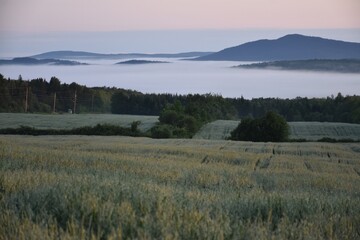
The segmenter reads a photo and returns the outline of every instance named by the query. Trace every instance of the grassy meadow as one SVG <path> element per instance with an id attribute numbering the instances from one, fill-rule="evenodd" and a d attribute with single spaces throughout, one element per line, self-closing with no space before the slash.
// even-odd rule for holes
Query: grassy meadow
<path id="1" fill-rule="evenodd" d="M 286 239 L 360 239 L 360 143 L 257 143 L 214 140 L 169 139 L 163 140 L 123 137 L 65 136 L 7 136 L 0 136 L 0 239 Z"/>

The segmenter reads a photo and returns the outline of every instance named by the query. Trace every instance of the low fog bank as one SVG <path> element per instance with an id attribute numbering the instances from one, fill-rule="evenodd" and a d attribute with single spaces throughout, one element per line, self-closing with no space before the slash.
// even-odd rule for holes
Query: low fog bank
<path id="1" fill-rule="evenodd" d="M 111 61 L 90 62 L 95 65 L 81 66 L 0 66 L 0 73 L 6 77 L 17 79 L 20 74 L 24 80 L 42 77 L 49 81 L 52 76 L 56 76 L 64 83 L 70 83 L 74 82 L 91 87 L 99 86 L 114 87 L 137 90 L 146 93 L 170 93 L 174 94 L 205 93 L 220 94 L 225 97 L 243 97 L 248 99 L 262 97 L 294 98 L 298 96 L 305 97 L 324 97 L 335 95 L 340 92 L 344 95 L 360 94 L 360 74 L 350 74 L 298 71 L 257 70 L 230 68 L 240 62 L 199 62 L 168 59 L 161 59 L 172 63 L 167 64 L 123 65 L 114 65 Z"/>

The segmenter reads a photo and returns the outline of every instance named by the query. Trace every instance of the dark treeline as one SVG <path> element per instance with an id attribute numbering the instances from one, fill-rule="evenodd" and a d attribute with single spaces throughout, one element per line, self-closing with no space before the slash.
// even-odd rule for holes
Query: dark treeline
<path id="1" fill-rule="evenodd" d="M 89 88 L 73 83 L 69 84 L 61 83 L 59 79 L 55 77 L 53 77 L 48 81 L 42 78 L 39 78 L 28 81 L 24 81 L 21 76 L 16 80 L 5 79 L 0 73 L 0 112 L 42 112 L 47 113 L 54 112 L 68 112 L 68 110 L 75 111 L 76 113 L 93 112 L 105 113 L 106 112 L 110 112 L 111 95 L 116 91 L 112 88 Z"/>
<path id="2" fill-rule="evenodd" d="M 242 98 L 224 98 L 220 96 L 208 94 L 202 95 L 196 94 L 182 95 L 160 94 L 144 94 L 136 92 L 123 91 L 114 93 L 111 104 L 112 113 L 125 114 L 152 115 L 159 115 L 164 108 L 169 104 L 174 104 L 177 100 L 184 106 L 193 105 L 194 107 L 190 114 L 205 115 L 202 117 L 196 117 L 205 121 L 216 119 L 237 119 L 245 117 L 256 118 L 264 116 L 267 112 L 272 111 L 281 115 L 288 121 L 307 121 L 360 123 L 360 96 L 344 96 L 339 93 L 336 97 L 333 96 L 325 98 L 304 98 L 298 97 L 294 99 L 264 98 L 255 98 L 250 100 Z"/>
<path id="3" fill-rule="evenodd" d="M 273 111 L 278 113 L 284 117 L 288 121 L 304 121 L 337 122 L 356 123 L 360 123 L 360 96 L 342 96 L 339 92 L 336 97 L 318 98 L 302 98 L 298 97 L 294 99 L 263 98 L 248 100 L 242 98 L 238 99 L 228 99 L 238 111 L 238 116 L 242 117 L 247 116 L 257 118 L 264 116 L 269 111 Z"/>
<path id="4" fill-rule="evenodd" d="M 360 96 L 343 96 L 339 93 L 336 97 L 318 98 L 297 98 L 293 99 L 259 98 L 249 100 L 242 98 L 224 98 L 218 95 L 207 94 L 203 95 L 197 94 L 182 95 L 164 94 L 144 94 L 136 91 L 105 87 L 99 88 L 90 88 L 73 83 L 69 84 L 62 83 L 56 77 L 52 77 L 49 81 L 41 78 L 25 81 L 20 77 L 16 80 L 5 79 L 0 73 L 0 112 L 53 112 L 55 93 L 56 93 L 55 112 L 66 112 L 70 109 L 74 111 L 75 94 L 76 92 L 76 113 L 96 112 L 103 113 L 150 115 L 160 115 L 165 108 L 178 102 L 186 108 L 186 113 L 204 122 L 216 119 L 237 119 L 245 117 L 259 118 L 265 115 L 270 110 L 283 116 L 288 121 L 320 121 L 337 122 L 360 123 Z"/>
<path id="5" fill-rule="evenodd" d="M 204 122 L 216 119 L 230 119 L 237 118 L 237 111 L 230 101 L 218 95 L 206 94 L 202 95 L 198 94 L 181 95 L 163 94 L 145 94 L 133 91 L 120 90 L 112 95 L 111 108 L 112 113 L 121 114 L 152 115 L 160 115 L 163 110 L 168 106 L 177 103 L 186 108 L 186 113 Z"/>

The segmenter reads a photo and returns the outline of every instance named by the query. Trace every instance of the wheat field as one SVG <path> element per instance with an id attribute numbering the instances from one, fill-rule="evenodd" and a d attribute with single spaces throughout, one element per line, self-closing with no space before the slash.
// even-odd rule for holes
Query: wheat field
<path id="1" fill-rule="evenodd" d="M 260 143 L 179 139 L 158 140 L 146 138 L 115 137 L 67 136 L 0 136 L 0 239 L 360 239 L 360 143 Z"/>

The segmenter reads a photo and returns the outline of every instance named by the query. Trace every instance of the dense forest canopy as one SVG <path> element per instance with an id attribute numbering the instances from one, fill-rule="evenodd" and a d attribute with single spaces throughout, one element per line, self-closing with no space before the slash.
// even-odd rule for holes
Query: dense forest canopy
<path id="1" fill-rule="evenodd" d="M 0 74 L 0 112 L 40 112 L 49 113 L 54 111 L 59 112 L 66 112 L 70 109 L 76 113 L 87 113 L 91 112 L 104 113 L 150 115 L 160 115 L 164 108 L 177 102 L 186 108 L 186 114 L 192 115 L 204 122 L 216 119 L 237 119 L 245 117 L 251 117 L 256 118 L 264 116 L 266 112 L 273 111 L 281 115 L 288 121 L 320 121 L 337 122 L 360 123 L 360 96 L 344 96 L 340 94 L 325 98 L 303 98 L 299 97 L 294 99 L 262 98 L 255 98 L 250 100 L 242 98 L 224 98 L 218 95 L 207 94 L 203 95 L 197 94 L 182 95 L 166 94 L 145 94 L 137 91 L 115 88 L 101 87 L 91 88 L 73 83 L 69 84 L 61 83 L 58 78 L 52 77 L 49 81 L 41 78 L 24 81 L 20 75 L 17 80 L 7 79 Z"/>

